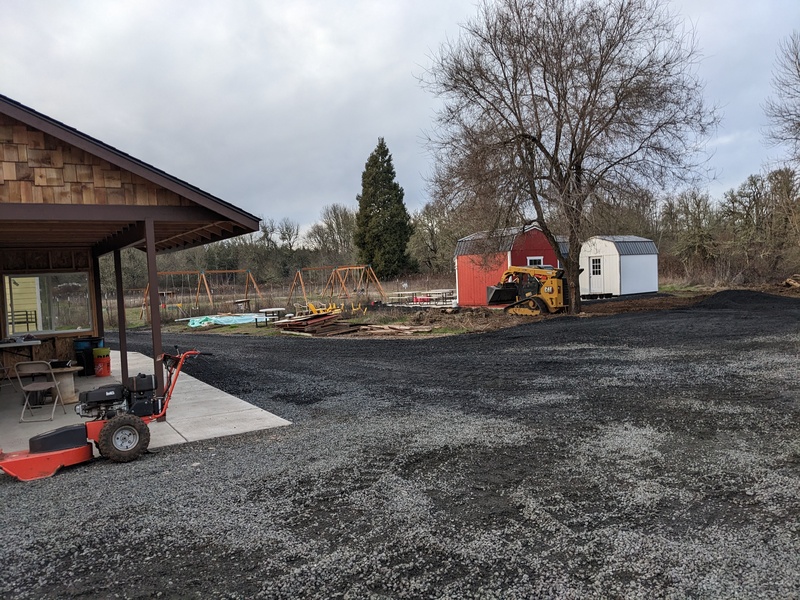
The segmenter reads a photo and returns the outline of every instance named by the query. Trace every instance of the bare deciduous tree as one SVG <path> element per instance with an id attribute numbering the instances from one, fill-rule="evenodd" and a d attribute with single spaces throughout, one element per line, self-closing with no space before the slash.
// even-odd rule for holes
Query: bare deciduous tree
<path id="1" fill-rule="evenodd" d="M 632 234 L 652 238 L 657 234 L 658 207 L 658 199 L 653 193 L 646 189 L 634 189 L 627 193 L 620 193 L 613 196 L 598 194 L 593 200 L 588 219 L 587 232 L 592 235 L 619 235 Z"/>
<path id="2" fill-rule="evenodd" d="M 271 249 L 277 248 L 277 242 L 274 240 L 278 230 L 278 227 L 273 218 L 265 218 L 260 221 L 260 236 L 259 240 L 267 247 Z"/>
<path id="3" fill-rule="evenodd" d="M 701 162 L 702 143 L 716 123 L 716 112 L 703 100 L 703 84 L 695 70 L 699 55 L 693 36 L 660 0 L 483 0 L 476 19 L 463 26 L 461 38 L 443 45 L 423 82 L 444 102 L 431 143 L 439 160 L 438 175 L 454 182 L 445 188 L 457 198 L 495 194 L 510 213 L 524 213 L 543 230 L 565 268 L 570 288 L 570 311 L 580 311 L 579 270 L 580 243 L 585 239 L 586 214 L 596 196 L 649 183 L 663 183 L 674 177 L 687 178 Z M 569 236 L 569 253 L 563 257 L 554 238 L 557 233 Z M 567 230 L 555 231 L 550 225 L 554 216 Z"/>
<path id="4" fill-rule="evenodd" d="M 736 189 L 727 192 L 721 205 L 721 216 L 728 233 L 728 253 L 740 266 L 742 282 L 759 281 L 778 275 L 797 245 L 797 227 L 800 214 L 800 200 L 798 196 L 798 178 L 792 169 L 780 169 L 765 175 L 752 175 Z"/>
<path id="5" fill-rule="evenodd" d="M 284 218 L 277 224 L 277 231 L 278 237 L 281 243 L 281 247 L 285 248 L 291 252 L 299 239 L 299 224 L 296 222 L 288 218 Z"/>
<path id="6" fill-rule="evenodd" d="M 675 245 L 668 251 L 679 258 L 688 276 L 694 272 L 705 273 L 719 253 L 719 243 L 717 234 L 719 226 L 719 216 L 708 193 L 695 189 L 689 189 L 673 197 L 666 198 L 662 205 L 660 218 L 663 234 Z"/>
<path id="7" fill-rule="evenodd" d="M 343 262 L 348 264 L 354 261 L 355 256 L 354 237 L 356 222 L 355 210 L 339 204 L 333 204 L 324 207 L 321 214 L 321 220 L 313 225 L 306 234 L 306 241 L 312 249 L 319 251 L 327 261 L 337 263 Z"/>
<path id="8" fill-rule="evenodd" d="M 771 126 L 767 133 L 768 140 L 777 144 L 786 144 L 790 147 L 791 157 L 794 161 L 800 162 L 800 32 L 794 32 L 791 36 L 780 43 L 772 84 L 775 96 L 767 100 L 765 110 Z"/>

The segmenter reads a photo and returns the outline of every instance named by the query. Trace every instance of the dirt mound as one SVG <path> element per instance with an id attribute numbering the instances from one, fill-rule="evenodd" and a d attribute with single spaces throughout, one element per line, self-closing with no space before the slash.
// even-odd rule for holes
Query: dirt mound
<path id="1" fill-rule="evenodd" d="M 732 309 L 765 310 L 800 308 L 800 298 L 785 296 L 780 296 L 752 290 L 726 290 L 715 294 L 703 300 L 696 305 L 697 308 L 712 309 Z"/>
<path id="2" fill-rule="evenodd" d="M 663 293 L 632 296 L 625 296 L 608 299 L 586 301 L 582 302 L 582 311 L 587 314 L 595 315 L 614 314 L 633 312 L 665 310 L 690 307 L 696 304 L 705 297 L 705 295 L 679 296 Z"/>
<path id="3" fill-rule="evenodd" d="M 523 317 L 506 314 L 499 310 L 494 310 L 484 307 L 471 307 L 452 310 L 433 309 L 417 311 L 409 321 L 412 325 L 425 325 L 454 330 L 467 330 L 475 332 L 487 331 L 514 326 L 531 321 L 531 317 Z"/>

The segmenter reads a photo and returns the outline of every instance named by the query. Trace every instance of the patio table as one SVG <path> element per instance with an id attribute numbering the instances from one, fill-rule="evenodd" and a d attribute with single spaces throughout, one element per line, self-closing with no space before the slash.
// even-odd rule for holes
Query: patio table
<path id="1" fill-rule="evenodd" d="M 84 368 L 80 366 L 70 366 L 72 367 L 52 368 L 58 387 L 60 393 L 64 404 L 76 403 L 78 400 L 78 395 L 75 388 L 75 374 Z"/>
<path id="2" fill-rule="evenodd" d="M 10 354 L 18 356 L 23 356 L 29 360 L 33 360 L 33 347 L 41 345 L 41 341 L 37 339 L 20 341 L 11 339 L 13 340 L 0 342 L 0 385 L 6 385 L 6 380 L 13 385 L 14 383 L 11 376 L 13 367 L 6 367 L 1 354 Z M 24 352 L 19 349 L 25 349 Z"/>

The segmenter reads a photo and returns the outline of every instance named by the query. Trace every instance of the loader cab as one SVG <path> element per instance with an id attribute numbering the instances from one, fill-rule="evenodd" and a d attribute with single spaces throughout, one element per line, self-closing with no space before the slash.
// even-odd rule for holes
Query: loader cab
<path id="1" fill-rule="evenodd" d="M 489 286 L 487 289 L 487 305 L 509 304 L 527 296 L 535 296 L 539 294 L 541 287 L 540 281 L 532 274 L 520 270 L 518 271 L 509 271 L 500 283 L 495 286 Z"/>
<path id="2" fill-rule="evenodd" d="M 518 294 L 520 298 L 531 295 L 538 295 L 540 291 L 541 285 L 540 281 L 532 275 L 525 273 L 520 277 L 520 281 L 518 285 Z"/>

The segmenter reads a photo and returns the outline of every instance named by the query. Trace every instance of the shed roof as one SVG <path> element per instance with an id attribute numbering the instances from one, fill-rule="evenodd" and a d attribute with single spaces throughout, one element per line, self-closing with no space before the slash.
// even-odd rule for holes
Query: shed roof
<path id="1" fill-rule="evenodd" d="M 614 243 L 619 255 L 649 255 L 658 254 L 658 249 L 653 241 L 642 237 L 631 235 L 618 235 L 614 236 L 602 235 L 594 237 Z"/>
<path id="2" fill-rule="evenodd" d="M 482 231 L 471 234 L 458 240 L 456 244 L 455 256 L 483 254 L 489 252 L 510 252 L 518 236 L 527 231 L 541 230 L 535 225 L 504 228 L 495 232 L 487 231 Z M 557 235 L 555 238 L 562 254 L 566 256 L 569 250 L 567 237 Z"/>
<path id="3" fill-rule="evenodd" d="M 511 227 L 505 229 L 494 231 L 479 231 L 462 238 L 457 241 L 455 251 L 455 256 L 474 255 L 490 252 L 509 252 L 513 247 L 514 242 L 519 234 L 525 231 L 525 227 Z"/>
<path id="4" fill-rule="evenodd" d="M 0 249 L 91 249 L 95 255 L 126 247 L 144 247 L 144 223 L 147 218 L 153 220 L 156 251 L 170 251 L 193 247 L 258 230 L 259 218 L 151 165 L 7 97 L 0 95 L 0 206 Z M 75 177 L 73 171 L 76 166 L 84 170 L 85 177 Z M 68 165 L 65 157 L 77 164 Z M 63 166 L 70 166 L 68 175 Z"/>

